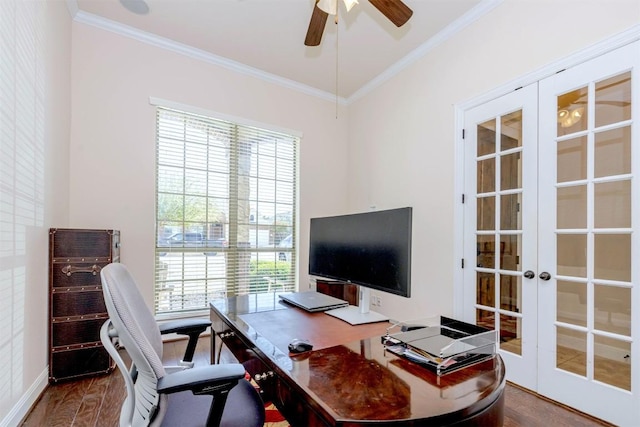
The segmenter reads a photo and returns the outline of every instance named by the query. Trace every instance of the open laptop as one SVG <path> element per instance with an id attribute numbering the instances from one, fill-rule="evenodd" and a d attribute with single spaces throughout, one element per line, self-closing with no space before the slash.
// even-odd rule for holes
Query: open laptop
<path id="1" fill-rule="evenodd" d="M 304 291 L 302 292 L 297 292 L 286 294 L 280 294 L 279 297 L 284 301 L 310 312 L 315 312 L 324 311 L 335 308 L 346 307 L 349 305 L 347 301 L 324 294 L 314 291 Z"/>

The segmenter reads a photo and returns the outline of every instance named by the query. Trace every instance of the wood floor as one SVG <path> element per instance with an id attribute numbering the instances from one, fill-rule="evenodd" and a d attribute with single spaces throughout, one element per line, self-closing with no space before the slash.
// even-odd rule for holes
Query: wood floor
<path id="1" fill-rule="evenodd" d="M 108 375 L 48 386 L 21 426 L 36 427 L 118 427 L 119 410 L 125 394 L 124 384 L 119 372 L 116 371 Z M 608 425 L 537 396 L 508 383 L 505 393 L 505 414 L 504 427 L 517 427 L 522 426 L 535 427 L 552 426 L 556 427 L 597 426 Z M 165 364 L 176 363 L 182 356 L 186 341 L 165 342 L 163 359 Z M 202 338 L 199 343 L 194 360 L 198 364 L 209 364 L 209 338 Z"/>

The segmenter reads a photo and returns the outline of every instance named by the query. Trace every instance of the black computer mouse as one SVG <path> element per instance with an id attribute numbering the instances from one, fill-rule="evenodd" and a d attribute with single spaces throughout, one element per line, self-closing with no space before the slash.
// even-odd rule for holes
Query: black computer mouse
<path id="1" fill-rule="evenodd" d="M 291 353 L 300 353 L 312 350 L 313 346 L 311 343 L 306 340 L 300 339 L 294 339 L 288 344 L 288 348 Z"/>

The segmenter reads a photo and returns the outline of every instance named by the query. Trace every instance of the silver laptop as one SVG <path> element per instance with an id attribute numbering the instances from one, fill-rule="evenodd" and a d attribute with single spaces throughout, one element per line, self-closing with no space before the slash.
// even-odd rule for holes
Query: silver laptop
<path id="1" fill-rule="evenodd" d="M 305 291 L 299 292 L 278 295 L 282 300 L 310 312 L 318 312 L 336 308 L 345 307 L 349 305 L 347 301 L 324 294 L 314 291 Z"/>

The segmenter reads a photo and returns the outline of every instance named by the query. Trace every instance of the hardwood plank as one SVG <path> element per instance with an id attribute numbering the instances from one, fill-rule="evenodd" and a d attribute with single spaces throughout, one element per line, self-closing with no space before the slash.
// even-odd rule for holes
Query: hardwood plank
<path id="1" fill-rule="evenodd" d="M 110 381 L 102 402 L 98 412 L 97 420 L 95 424 L 96 427 L 114 427 L 119 425 L 120 409 L 126 397 L 126 389 L 124 380 L 118 368 L 109 376 Z"/>
<path id="2" fill-rule="evenodd" d="M 507 383 L 505 394 L 505 414 L 504 427 L 517 427 L 521 426 L 534 427 L 545 427 L 549 426 L 560 427 L 570 427 L 581 426 L 585 427 L 596 426 L 611 426 L 600 420 L 595 419 L 554 402 L 510 383 Z"/>
<path id="3" fill-rule="evenodd" d="M 74 419 L 74 425 L 88 425 L 86 426 L 96 425 L 101 405 L 108 390 L 109 384 L 111 379 L 111 375 L 102 375 L 93 378 L 83 397 L 82 401 Z"/>
<path id="4" fill-rule="evenodd" d="M 37 427 L 41 426 L 62 427 L 67 427 L 73 425 L 76 414 L 81 404 L 82 399 L 91 379 L 82 379 L 77 381 L 63 382 L 58 384 L 50 385 L 45 391 L 36 405 L 36 408 L 31 412 L 36 415 L 32 417 L 30 413 L 26 421 L 23 425 Z"/>

